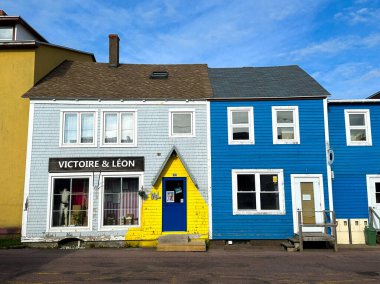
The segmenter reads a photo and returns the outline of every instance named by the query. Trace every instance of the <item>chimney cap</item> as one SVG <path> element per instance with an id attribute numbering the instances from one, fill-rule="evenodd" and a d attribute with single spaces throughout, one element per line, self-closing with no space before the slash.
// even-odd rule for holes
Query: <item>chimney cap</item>
<path id="1" fill-rule="evenodd" d="M 0 16 L 7 16 L 7 14 L 4 10 L 0 10 Z"/>

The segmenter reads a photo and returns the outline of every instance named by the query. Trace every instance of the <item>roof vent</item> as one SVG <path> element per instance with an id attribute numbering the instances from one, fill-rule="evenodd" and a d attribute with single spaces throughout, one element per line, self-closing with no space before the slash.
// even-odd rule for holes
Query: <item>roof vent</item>
<path id="1" fill-rule="evenodd" d="M 153 71 L 150 76 L 150 79 L 167 79 L 169 75 L 170 74 L 166 71 Z"/>

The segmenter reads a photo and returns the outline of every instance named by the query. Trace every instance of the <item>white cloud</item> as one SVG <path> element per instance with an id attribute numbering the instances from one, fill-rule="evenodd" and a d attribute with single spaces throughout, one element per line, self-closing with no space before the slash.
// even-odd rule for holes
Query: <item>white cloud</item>
<path id="1" fill-rule="evenodd" d="M 307 46 L 303 48 L 294 50 L 287 53 L 280 54 L 283 57 L 289 57 L 295 61 L 299 61 L 307 57 L 314 56 L 328 55 L 329 56 L 339 54 L 347 50 L 353 49 L 366 48 L 372 48 L 380 46 L 380 33 L 375 33 L 367 36 L 348 36 L 337 38 L 329 39 L 325 41 L 317 43 L 312 43 Z"/>
<path id="2" fill-rule="evenodd" d="M 340 20 L 347 22 L 352 25 L 361 24 L 377 24 L 380 19 L 380 9 L 364 7 L 363 8 L 351 7 L 343 10 L 343 11 L 336 14 L 334 16 L 335 19 Z M 362 2 L 361 4 L 362 4 L 366 2 Z"/>
<path id="3" fill-rule="evenodd" d="M 380 90 L 380 67 L 375 67 L 362 62 L 357 62 L 353 63 L 348 63 L 342 64 L 324 72 L 320 71 L 313 74 L 313 77 L 317 79 L 320 83 L 328 89 L 333 96 L 333 98 L 344 98 L 348 99 L 353 98 L 365 98 Z"/>

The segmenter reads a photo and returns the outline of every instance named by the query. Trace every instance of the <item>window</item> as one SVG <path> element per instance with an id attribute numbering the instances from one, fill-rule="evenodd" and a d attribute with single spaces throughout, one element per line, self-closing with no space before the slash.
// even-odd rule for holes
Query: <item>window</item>
<path id="1" fill-rule="evenodd" d="M 253 111 L 253 107 L 228 107 L 228 138 L 229 144 L 254 144 L 254 134 Z"/>
<path id="2" fill-rule="evenodd" d="M 184 109 L 180 109 L 176 110 L 169 110 L 169 136 L 172 137 L 195 137 L 195 112 L 194 110 Z"/>
<path id="3" fill-rule="evenodd" d="M 345 116 L 346 136 L 347 146 L 371 146 L 372 144 L 371 130 L 370 121 L 370 115 L 369 110 L 362 110 L 356 109 L 358 110 L 345 110 Z"/>
<path id="4" fill-rule="evenodd" d="M 13 40 L 13 27 L 0 27 L 0 40 Z"/>
<path id="5" fill-rule="evenodd" d="M 103 207 L 102 227 L 118 226 L 139 225 L 139 213 L 140 201 L 138 192 L 139 190 L 139 177 L 104 177 Z"/>
<path id="6" fill-rule="evenodd" d="M 66 111 L 63 114 L 63 130 L 61 136 L 61 146 L 96 146 L 95 131 L 95 112 L 90 112 L 86 111 L 82 112 Z"/>
<path id="7" fill-rule="evenodd" d="M 233 197 L 233 210 L 234 214 L 285 214 L 283 179 L 283 170 L 233 170 L 232 173 Z"/>
<path id="8" fill-rule="evenodd" d="M 51 228 L 80 227 L 88 227 L 89 225 L 88 215 L 89 185 L 89 178 L 81 177 L 52 177 L 52 190 L 51 223 Z"/>
<path id="9" fill-rule="evenodd" d="M 298 106 L 286 106 L 284 107 L 272 107 L 273 140 L 273 144 L 299 144 L 300 142 L 299 129 Z"/>
<path id="10" fill-rule="evenodd" d="M 137 146 L 137 134 L 136 130 L 137 126 L 136 111 L 122 111 L 118 112 L 112 111 L 103 111 L 103 118 L 102 145 L 105 146 L 129 147 L 133 147 Z"/>

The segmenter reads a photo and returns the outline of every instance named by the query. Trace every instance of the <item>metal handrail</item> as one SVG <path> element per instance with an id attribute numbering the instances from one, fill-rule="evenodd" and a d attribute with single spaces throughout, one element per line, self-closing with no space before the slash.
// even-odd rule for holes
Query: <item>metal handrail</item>
<path id="1" fill-rule="evenodd" d="M 380 223 L 380 217 L 376 212 L 373 207 L 369 207 L 369 223 L 371 227 L 374 227 L 374 217 L 376 217 L 379 221 Z"/>
<path id="2" fill-rule="evenodd" d="M 303 227 L 319 227 L 324 228 L 324 231 L 327 236 L 328 232 L 327 228 L 331 227 L 331 234 L 334 238 L 334 251 L 337 251 L 337 225 L 335 211 L 331 210 L 326 210 L 314 211 L 315 213 L 319 212 L 323 212 L 323 224 L 304 224 L 303 221 L 302 214 L 302 210 L 298 210 L 298 225 L 299 229 L 298 232 L 300 244 L 300 251 L 304 250 L 303 249 Z"/>

